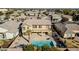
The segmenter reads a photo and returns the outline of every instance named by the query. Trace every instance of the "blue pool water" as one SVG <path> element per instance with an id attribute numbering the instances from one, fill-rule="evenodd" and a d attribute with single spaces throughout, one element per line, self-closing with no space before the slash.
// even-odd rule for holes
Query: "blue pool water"
<path id="1" fill-rule="evenodd" d="M 48 40 L 38 41 L 33 40 L 32 43 L 32 45 L 39 47 L 41 47 L 47 45 L 50 47 L 55 46 L 56 46 L 56 43 L 51 41 L 52 40 Z"/>

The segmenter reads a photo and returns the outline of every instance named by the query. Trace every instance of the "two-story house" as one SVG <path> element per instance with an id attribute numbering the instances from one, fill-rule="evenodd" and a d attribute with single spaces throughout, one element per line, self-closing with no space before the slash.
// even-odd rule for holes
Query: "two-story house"
<path id="1" fill-rule="evenodd" d="M 30 20 L 25 20 L 24 24 L 23 28 L 24 26 L 24 32 L 25 32 L 29 29 L 30 29 L 32 33 L 40 33 L 51 34 L 52 30 L 51 32 L 51 21 L 50 20 L 38 19 L 28 19 Z"/>

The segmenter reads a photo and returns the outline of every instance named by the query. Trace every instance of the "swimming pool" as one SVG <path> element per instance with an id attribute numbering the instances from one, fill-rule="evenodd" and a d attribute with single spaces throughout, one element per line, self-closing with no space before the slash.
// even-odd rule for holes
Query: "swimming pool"
<path id="1" fill-rule="evenodd" d="M 54 41 L 49 40 L 45 40 L 39 41 L 33 40 L 32 43 L 32 45 L 39 47 L 41 47 L 46 45 L 50 47 L 53 47 L 51 46 L 56 47 L 56 42 Z"/>

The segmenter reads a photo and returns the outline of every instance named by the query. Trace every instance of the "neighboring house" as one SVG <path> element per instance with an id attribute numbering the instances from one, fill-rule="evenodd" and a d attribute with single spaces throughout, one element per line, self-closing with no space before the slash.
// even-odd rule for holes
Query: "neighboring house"
<path id="1" fill-rule="evenodd" d="M 8 33 L 15 35 L 13 36 L 17 36 L 18 34 L 18 27 L 20 23 L 20 22 L 9 20 L 11 21 L 8 21 L 2 24 L 0 24 L 0 27 L 5 29 L 8 30 L 5 35 L 4 33 L 5 36 L 7 34 L 8 36 L 7 32 Z"/>
<path id="2" fill-rule="evenodd" d="M 79 35 L 79 25 L 75 24 L 66 24 L 67 31 L 65 33 L 64 38 L 70 37 L 73 38 L 77 35 Z"/>
<path id="3" fill-rule="evenodd" d="M 19 13 L 15 11 L 9 16 L 16 16 L 14 17 L 19 16 Z"/>
<path id="4" fill-rule="evenodd" d="M 57 32 L 58 32 L 61 37 L 66 38 L 73 38 L 77 35 L 79 35 L 79 25 L 71 23 L 72 24 L 64 24 L 60 23 L 62 24 L 58 23 L 60 24 L 55 24 L 55 28 Z"/>
<path id="5" fill-rule="evenodd" d="M 10 17 L 9 20 L 15 20 L 16 18 L 16 17 L 12 15 L 8 16 Z"/>
<path id="6" fill-rule="evenodd" d="M 53 25 L 53 27 L 58 34 L 62 37 L 63 37 L 65 32 L 67 29 L 68 28 L 66 28 L 64 23 L 57 23 Z"/>
<path id="7" fill-rule="evenodd" d="M 18 16 L 22 19 L 26 19 L 26 15 L 23 13 L 20 14 L 22 15 Z"/>
<path id="8" fill-rule="evenodd" d="M 31 11 L 27 11 L 26 14 L 26 15 L 31 16 L 35 16 L 35 13 Z"/>
<path id="9" fill-rule="evenodd" d="M 15 13 L 11 14 L 9 19 L 12 20 L 25 20 L 26 19 L 26 15 L 23 14 L 25 13 L 18 14 L 20 13 L 14 12 Z"/>
<path id="10" fill-rule="evenodd" d="M 24 29 L 26 32 L 29 28 L 32 32 L 33 33 L 44 33 L 48 34 L 51 33 L 51 21 L 50 20 L 38 19 L 28 19 L 30 20 L 25 20 L 24 25 Z"/>
<path id="11" fill-rule="evenodd" d="M 30 11 L 26 11 L 26 15 L 33 16 L 38 16 L 39 13 L 40 16 L 44 16 L 44 14 L 43 13 L 47 11 L 45 10 L 41 11 L 37 10 L 34 10 Z"/>
<path id="12" fill-rule="evenodd" d="M 57 14 L 53 14 L 52 17 L 53 17 L 52 22 L 58 22 L 62 20 L 62 19 L 61 15 Z"/>
<path id="13" fill-rule="evenodd" d="M 14 11 L 14 13 L 13 13 L 9 16 L 9 20 L 18 20 L 19 14 L 18 12 Z"/>
<path id="14" fill-rule="evenodd" d="M 50 15 L 55 14 L 55 12 L 54 11 L 50 11 L 49 14 Z"/>
<path id="15" fill-rule="evenodd" d="M 43 16 L 45 17 L 41 17 L 41 19 L 50 20 L 50 17 L 48 16 Z"/>
<path id="16" fill-rule="evenodd" d="M 21 13 L 21 15 L 17 17 L 16 18 L 17 21 L 22 21 L 26 20 L 26 15 L 23 14 L 25 13 Z"/>
<path id="17" fill-rule="evenodd" d="M 72 16 L 68 15 L 63 15 L 61 16 L 65 19 L 62 21 L 68 21 L 73 22 Z"/>
<path id="18" fill-rule="evenodd" d="M 5 8 L 1 9 L 0 8 L 0 12 L 6 13 L 8 10 L 9 9 L 3 9 Z"/>
<path id="19" fill-rule="evenodd" d="M 1 15 L 0 17 L 0 21 L 4 21 L 6 16 L 5 15 Z"/>

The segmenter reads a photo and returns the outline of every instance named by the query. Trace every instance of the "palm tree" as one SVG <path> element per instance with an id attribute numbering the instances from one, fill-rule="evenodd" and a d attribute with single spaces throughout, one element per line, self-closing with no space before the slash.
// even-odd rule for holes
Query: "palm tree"
<path id="1" fill-rule="evenodd" d="M 31 30 L 29 28 L 26 32 L 28 36 L 28 39 L 30 39 L 31 34 Z"/>

